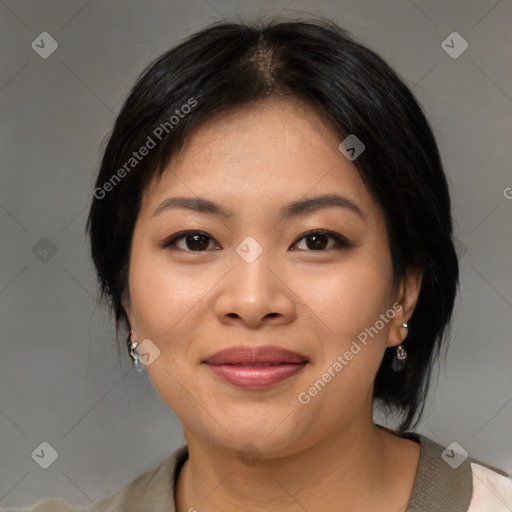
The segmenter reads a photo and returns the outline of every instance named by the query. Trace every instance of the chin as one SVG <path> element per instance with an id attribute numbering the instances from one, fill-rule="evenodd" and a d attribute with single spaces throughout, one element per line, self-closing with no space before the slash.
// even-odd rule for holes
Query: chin
<path id="1" fill-rule="evenodd" d="M 256 451 L 270 458 L 288 455 L 299 450 L 298 445 L 303 445 L 305 441 L 303 432 L 299 429 L 297 424 L 289 421 L 292 416 L 288 417 L 286 422 L 282 422 L 286 415 L 274 422 L 264 421 L 253 421 L 249 418 L 232 419 L 229 429 L 224 430 L 218 423 L 213 431 L 206 428 L 201 434 L 206 439 L 224 449 L 235 453 L 247 451 Z"/>

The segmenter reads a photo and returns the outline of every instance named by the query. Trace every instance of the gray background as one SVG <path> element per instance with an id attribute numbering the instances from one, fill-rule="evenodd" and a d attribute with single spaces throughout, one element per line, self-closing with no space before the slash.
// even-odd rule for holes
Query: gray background
<path id="1" fill-rule="evenodd" d="M 431 392 L 426 417 L 417 431 L 445 445 L 457 441 L 474 457 L 512 473 L 512 343 L 511 201 L 503 192 L 512 185 L 510 150 L 512 126 L 511 34 L 512 6 L 510 1 L 331 1 L 239 2 L 224 0 L 112 2 L 96 0 L 50 1 L 9 1 L 0 2 L 0 50 L 2 57 L 0 81 L 1 152 L 0 227 L 2 235 L 0 301 L 1 312 L 0 507 L 27 506 L 43 496 L 61 496 L 82 505 L 98 499 L 161 460 L 184 442 L 180 422 L 158 397 L 146 375 L 133 373 L 126 352 L 118 363 L 112 329 L 105 310 L 96 304 L 96 283 L 83 231 L 100 154 L 99 148 L 134 80 L 150 61 L 180 39 L 219 18 L 270 13 L 308 11 L 321 14 L 343 25 L 365 44 L 377 51 L 401 74 L 420 100 L 435 131 L 451 184 L 461 269 L 461 290 L 448 357 Z M 50 33 L 60 46 L 48 59 L 42 59 L 30 46 L 43 30 Z M 48 469 L 41 469 L 30 455 L 44 440 L 54 447 L 59 457 Z M 470 44 L 458 59 L 451 58 L 440 45 L 455 30 Z"/>

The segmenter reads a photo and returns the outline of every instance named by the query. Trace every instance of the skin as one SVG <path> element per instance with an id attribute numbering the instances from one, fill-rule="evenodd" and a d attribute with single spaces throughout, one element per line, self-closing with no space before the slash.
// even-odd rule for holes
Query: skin
<path id="1" fill-rule="evenodd" d="M 192 134 L 161 177 L 152 181 L 145 191 L 132 242 L 128 289 L 123 305 L 138 340 L 150 339 L 161 353 L 146 369 L 154 387 L 182 422 L 190 456 L 179 474 L 176 489 L 177 512 L 195 510 L 222 511 L 258 510 L 286 512 L 307 510 L 382 511 L 405 511 L 412 490 L 420 452 L 419 445 L 376 426 L 372 419 L 372 393 L 375 376 L 386 348 L 400 344 L 408 332 L 401 324 L 411 318 L 421 286 L 421 272 L 412 268 L 393 290 L 391 258 L 383 211 L 368 192 L 354 165 L 338 151 L 339 139 L 312 108 L 295 100 L 266 100 L 210 118 Z M 220 380 L 202 361 L 216 351 L 237 345 L 267 345 L 275 345 L 304 354 L 310 361 L 300 373 L 266 390 L 247 391 Z M 374 324 L 397 301 L 403 307 L 306 406 L 298 402 L 297 396 L 311 387 L 364 330 Z M 295 200 L 332 193 L 347 197 L 362 208 L 364 219 L 347 209 L 336 207 L 325 208 L 279 221 L 279 208 Z M 151 216 L 163 200 L 176 196 L 201 196 L 233 211 L 231 218 L 173 208 Z M 344 236 L 351 246 L 337 248 L 335 239 L 325 238 L 326 247 L 317 251 L 302 234 L 321 228 Z M 161 247 L 165 240 L 182 230 L 198 230 L 207 233 L 206 248 L 194 251 L 195 244 L 183 238 L 173 247 Z M 256 260 L 248 264 L 235 250 L 248 235 L 255 239 L 264 250 Z M 260 458 L 253 466 L 246 465 L 236 456 L 248 441 L 257 448 Z"/>

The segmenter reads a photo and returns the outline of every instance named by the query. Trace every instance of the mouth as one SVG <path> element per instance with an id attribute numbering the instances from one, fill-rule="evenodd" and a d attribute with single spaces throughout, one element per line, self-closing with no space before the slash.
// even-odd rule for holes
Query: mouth
<path id="1" fill-rule="evenodd" d="M 262 390 L 273 386 L 299 373 L 310 361 L 301 354 L 274 346 L 252 347 L 245 347 L 241 346 L 223 350 L 208 357 L 202 363 L 206 364 L 217 377 L 230 384 L 246 390 Z"/>
<path id="2" fill-rule="evenodd" d="M 297 364 L 309 361 L 307 357 L 299 353 L 288 350 L 280 347 L 267 345 L 268 346 L 251 347 L 243 346 L 233 347 L 219 351 L 207 357 L 203 362 L 208 364 L 217 366 L 224 365 L 249 366 L 276 366 L 284 364 Z"/>
<path id="3" fill-rule="evenodd" d="M 299 363 L 292 363 L 282 362 L 276 363 L 270 362 L 254 363 L 250 363 L 236 362 L 238 363 L 234 363 L 216 364 L 208 363 L 206 364 L 211 364 L 214 366 L 226 366 L 249 367 L 271 367 L 284 365 L 289 364 L 301 364 Z"/>

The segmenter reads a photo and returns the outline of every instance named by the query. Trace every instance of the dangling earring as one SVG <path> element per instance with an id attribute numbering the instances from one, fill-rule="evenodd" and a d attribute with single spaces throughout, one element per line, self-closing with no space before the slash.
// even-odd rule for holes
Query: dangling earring
<path id="1" fill-rule="evenodd" d="M 131 328 L 130 338 L 128 344 L 129 354 L 133 361 L 133 368 L 137 373 L 141 373 L 143 368 L 143 364 L 139 355 L 135 350 L 138 345 L 138 342 L 132 339 L 135 333 Z"/>
<path id="2" fill-rule="evenodd" d="M 405 366 L 406 358 L 407 358 L 407 354 L 403 346 L 400 344 L 397 348 L 396 354 L 392 361 L 392 370 L 396 372 L 402 371 Z M 408 328 L 408 324 L 403 322 L 402 327 Z"/>

